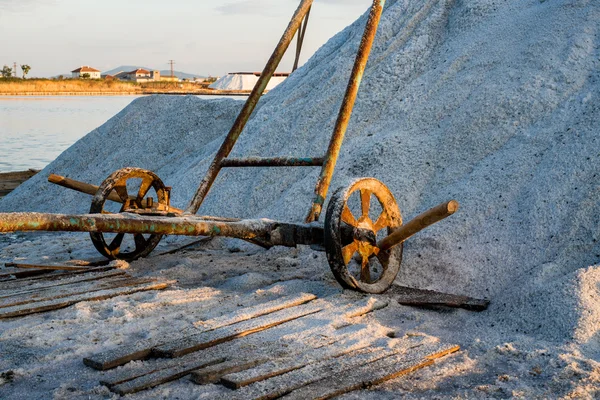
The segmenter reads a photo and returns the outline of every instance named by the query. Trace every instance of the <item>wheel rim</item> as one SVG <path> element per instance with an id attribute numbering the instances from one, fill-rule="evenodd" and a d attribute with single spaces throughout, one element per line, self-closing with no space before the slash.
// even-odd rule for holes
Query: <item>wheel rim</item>
<path id="1" fill-rule="evenodd" d="M 90 214 L 98 213 L 109 214 L 113 213 L 106 208 L 108 198 L 114 191 L 123 202 L 118 213 L 131 208 L 141 208 L 151 195 L 150 190 L 154 190 L 159 204 L 168 204 L 168 197 L 165 186 L 158 176 L 150 171 L 137 168 L 125 168 L 112 173 L 101 185 L 92 200 Z M 104 256 L 110 259 L 118 259 L 128 261 L 147 256 L 160 242 L 162 235 L 151 235 L 118 233 L 111 238 L 106 234 L 99 232 L 91 232 L 90 237 L 96 249 Z M 133 196 L 128 193 L 132 190 L 128 188 L 128 180 L 131 188 L 132 179 L 139 181 L 139 185 L 134 185 L 137 189 Z M 128 249 L 132 244 L 133 250 Z"/>
<path id="2" fill-rule="evenodd" d="M 345 188 L 340 189 L 333 195 L 328 208 L 325 223 L 325 245 L 329 263 L 336 279 L 345 287 L 370 293 L 381 293 L 388 289 L 398 273 L 402 257 L 402 243 L 387 251 L 381 251 L 376 244 L 378 240 L 391 233 L 402 224 L 402 218 L 395 199 L 389 189 L 381 182 L 373 178 L 362 178 L 355 181 Z"/>

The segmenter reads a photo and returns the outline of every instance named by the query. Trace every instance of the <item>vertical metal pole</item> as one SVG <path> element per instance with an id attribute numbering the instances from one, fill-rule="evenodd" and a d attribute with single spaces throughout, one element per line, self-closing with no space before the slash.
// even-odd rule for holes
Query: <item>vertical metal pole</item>
<path id="1" fill-rule="evenodd" d="M 305 35 L 310 15 L 310 9 L 309 9 L 304 19 L 304 22 L 300 29 L 299 29 L 297 37 L 297 43 L 296 54 L 294 64 L 292 70 L 293 73 L 298 67 Z"/>
<path id="2" fill-rule="evenodd" d="M 373 0 L 373 3 L 360 46 L 357 54 L 352 72 L 336 123 L 325 158 L 325 163 L 322 168 L 321 174 L 315 189 L 315 197 L 310 211 L 306 219 L 307 223 L 313 222 L 319 219 L 325 199 L 326 198 L 340 150 L 347 128 L 362 78 L 376 34 L 378 25 L 381 17 L 385 0 Z"/>
<path id="3" fill-rule="evenodd" d="M 204 199 L 208 193 L 221 168 L 221 161 L 229 155 L 268 84 L 296 33 L 299 29 L 304 18 L 312 6 L 313 0 L 303 0 L 300 4 L 282 37 L 264 69 L 260 77 L 223 143 L 217 153 L 198 189 L 186 210 L 186 214 L 195 214 L 198 210 Z"/>

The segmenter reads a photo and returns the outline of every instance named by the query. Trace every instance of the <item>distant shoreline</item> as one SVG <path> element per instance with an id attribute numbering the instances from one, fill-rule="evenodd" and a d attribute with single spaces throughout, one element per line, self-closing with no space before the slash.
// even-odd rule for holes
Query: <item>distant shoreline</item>
<path id="1" fill-rule="evenodd" d="M 113 96 L 136 95 L 152 95 L 156 94 L 173 95 L 199 95 L 222 96 L 248 96 L 251 91 L 233 91 L 211 90 L 203 90 L 199 91 L 138 91 L 126 92 L 122 91 L 114 92 L 54 92 L 0 92 L 0 97 L 5 96 L 5 97 L 12 96 Z"/>
<path id="2" fill-rule="evenodd" d="M 67 79 L 55 80 L 34 78 L 30 79 L 21 79 L 9 78 L 0 80 L 0 96 L 108 96 L 131 95 L 145 95 L 158 94 L 181 95 L 247 96 L 251 91 L 225 90 L 208 89 L 208 84 L 200 84 L 189 82 L 151 82 L 141 83 L 111 80 Z"/>

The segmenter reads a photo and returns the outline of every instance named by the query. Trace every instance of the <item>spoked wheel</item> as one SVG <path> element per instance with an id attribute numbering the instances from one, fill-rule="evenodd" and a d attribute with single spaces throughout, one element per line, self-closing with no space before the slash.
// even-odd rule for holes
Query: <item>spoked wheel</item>
<path id="1" fill-rule="evenodd" d="M 90 213 L 97 213 L 110 214 L 132 209 L 143 209 L 150 205 L 154 204 L 154 194 L 157 202 L 168 206 L 168 194 L 164 184 L 157 175 L 149 171 L 137 168 L 125 168 L 112 173 L 101 185 L 92 200 Z M 95 247 L 101 254 L 110 259 L 117 259 L 131 261 L 148 255 L 160 242 L 162 235 L 125 234 L 125 233 L 110 234 L 98 232 L 91 232 L 90 237 Z M 110 202 L 111 198 L 116 200 L 115 194 L 122 204 Z"/>
<path id="2" fill-rule="evenodd" d="M 399 271 L 402 258 L 402 243 L 386 251 L 380 250 L 377 246 L 377 241 L 390 234 L 402 224 L 402 218 L 395 199 L 389 189 L 381 182 L 373 178 L 362 178 L 355 181 L 347 187 L 339 189 L 332 197 L 326 213 L 324 238 L 326 251 L 331 270 L 340 284 L 344 287 L 369 293 L 381 293 L 387 290 L 393 282 Z M 374 196 L 377 202 L 371 201 Z"/>

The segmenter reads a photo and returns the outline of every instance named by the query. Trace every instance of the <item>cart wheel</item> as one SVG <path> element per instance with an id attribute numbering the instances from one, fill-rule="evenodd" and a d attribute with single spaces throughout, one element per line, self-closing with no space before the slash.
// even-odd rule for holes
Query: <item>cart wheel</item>
<path id="1" fill-rule="evenodd" d="M 137 168 L 123 168 L 113 173 L 101 184 L 92 201 L 90 213 L 99 213 L 108 214 L 122 212 L 126 209 L 133 208 L 142 208 L 143 201 L 155 194 L 158 204 L 167 204 L 168 198 L 164 184 L 157 175 L 149 171 Z M 110 234 L 98 232 L 91 232 L 90 237 L 97 250 L 104 256 L 110 259 L 118 259 L 128 261 L 132 261 L 138 258 L 147 256 L 160 242 L 162 235 L 124 234 L 125 233 Z M 122 204 L 106 201 L 113 192 L 122 200 Z M 138 193 L 130 196 L 129 192 Z M 155 193 L 150 192 L 153 188 Z"/>
<path id="2" fill-rule="evenodd" d="M 331 269 L 338 282 L 344 287 L 369 293 L 382 293 L 390 287 L 398 273 L 402 258 L 403 245 L 400 244 L 386 251 L 380 251 L 376 245 L 377 241 L 388 235 L 402 224 L 402 218 L 395 199 L 389 189 L 381 182 L 373 178 L 361 178 L 351 183 L 348 187 L 337 190 L 332 197 L 327 210 L 325 221 L 324 241 L 326 252 Z M 370 203 L 373 195 L 378 201 Z"/>

